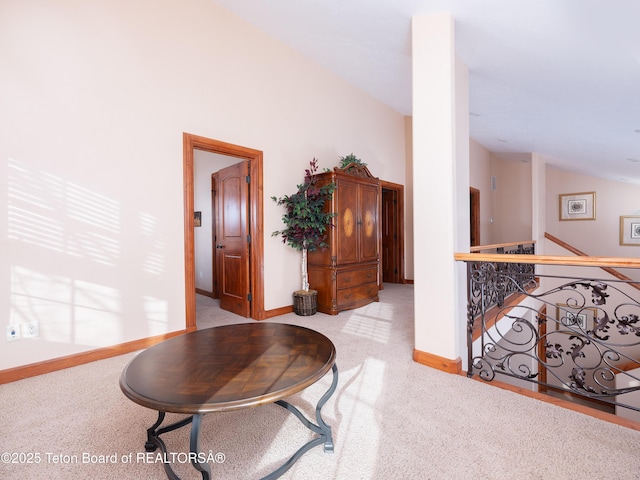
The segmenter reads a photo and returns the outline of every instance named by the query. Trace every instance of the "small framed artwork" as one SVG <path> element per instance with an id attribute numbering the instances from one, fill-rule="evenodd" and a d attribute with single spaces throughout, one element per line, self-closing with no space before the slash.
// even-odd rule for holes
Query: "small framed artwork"
<path id="1" fill-rule="evenodd" d="M 201 227 L 201 211 L 195 211 L 194 214 L 194 227 Z"/>
<path id="2" fill-rule="evenodd" d="M 584 331 L 593 329 L 594 321 L 596 314 L 596 308 L 588 307 L 578 308 L 565 304 L 556 304 L 557 310 L 558 329 L 569 328 L 578 328 Z"/>
<path id="3" fill-rule="evenodd" d="M 559 216 L 561 221 L 568 220 L 595 220 L 595 192 L 579 192 L 581 193 L 559 194 Z"/>
<path id="4" fill-rule="evenodd" d="M 634 246 L 640 246 L 640 216 L 620 216 L 620 245 Z"/>

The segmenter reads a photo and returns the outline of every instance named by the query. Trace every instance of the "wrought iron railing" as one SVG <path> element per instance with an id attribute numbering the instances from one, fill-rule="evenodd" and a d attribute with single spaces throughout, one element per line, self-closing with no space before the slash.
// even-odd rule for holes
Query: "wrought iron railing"
<path id="1" fill-rule="evenodd" d="M 526 241 L 521 241 L 497 244 L 474 246 L 470 248 L 470 252 L 475 253 L 480 253 L 519 254 L 535 254 L 535 241 L 531 240 Z"/>
<path id="2" fill-rule="evenodd" d="M 524 263 L 514 263 L 492 262 L 492 271 L 499 272 L 506 277 L 514 279 L 514 282 L 496 282 L 492 284 L 483 293 L 470 291 L 468 295 L 480 301 L 468 303 L 470 317 L 475 318 L 480 315 L 482 310 L 486 311 L 495 306 L 502 307 L 507 297 L 526 288 L 533 276 L 535 265 Z M 472 247 L 471 251 L 477 253 L 493 252 L 503 255 L 535 255 L 535 244 L 532 240 L 527 242 L 517 242 L 476 247 Z M 489 264 L 472 262 L 478 268 L 486 269 Z"/>
<path id="3" fill-rule="evenodd" d="M 468 376 L 477 376 L 489 382 L 501 374 L 508 383 L 532 382 L 541 391 L 555 391 L 602 404 L 614 411 L 618 407 L 640 411 L 640 293 L 633 279 L 597 278 L 600 269 L 582 267 L 635 268 L 640 274 L 640 260 L 606 259 L 595 257 L 555 257 L 528 255 L 480 255 L 473 253 L 456 255 L 456 259 L 467 262 L 469 287 L 467 328 L 468 334 Z M 506 291 L 519 293 L 522 300 L 519 304 L 487 308 L 493 298 L 500 298 Z"/>

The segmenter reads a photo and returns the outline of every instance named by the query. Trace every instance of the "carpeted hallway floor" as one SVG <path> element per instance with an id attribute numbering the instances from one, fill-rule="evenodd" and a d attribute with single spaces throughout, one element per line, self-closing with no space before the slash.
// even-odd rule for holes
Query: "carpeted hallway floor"
<path id="1" fill-rule="evenodd" d="M 306 325 L 327 335 L 336 345 L 340 379 L 337 391 L 323 409 L 324 419 L 334 428 L 335 454 L 325 454 L 320 446 L 305 454 L 283 478 L 295 480 L 336 479 L 431 479 L 435 480 L 502 479 L 558 479 L 590 478 L 628 480 L 640 478 L 640 433 L 460 376 L 447 374 L 413 362 L 413 287 L 409 285 L 386 285 L 379 302 L 335 316 L 319 314 L 307 318 L 286 314 L 269 321 Z M 145 430 L 157 419 L 155 413 L 128 400 L 121 392 L 117 381 L 123 368 L 134 353 L 0 386 L 0 405 L 4 427 L 0 431 L 0 451 L 19 455 L 1 458 L 0 479 L 166 479 L 161 463 L 144 457 Z M 211 465 L 214 479 L 257 479 L 271 472 L 308 439 L 310 434 L 292 415 L 274 404 L 247 410 L 205 416 L 201 450 L 224 456 L 224 462 Z M 198 297 L 198 328 L 248 321 L 220 311 L 214 300 Z M 328 388 L 331 375 L 289 400 L 312 418 L 316 400 Z M 171 452 L 187 452 L 189 427 L 164 436 Z M 177 462 L 175 469 L 184 480 L 201 478 L 190 465 Z"/>

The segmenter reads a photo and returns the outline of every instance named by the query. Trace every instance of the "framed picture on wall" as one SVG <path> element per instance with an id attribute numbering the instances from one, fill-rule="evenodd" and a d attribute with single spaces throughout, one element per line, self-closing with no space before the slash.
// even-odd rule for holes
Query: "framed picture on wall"
<path id="1" fill-rule="evenodd" d="M 640 246 L 640 216 L 620 216 L 620 245 L 633 246 Z"/>
<path id="2" fill-rule="evenodd" d="M 201 222 L 201 211 L 195 211 L 194 214 L 194 227 L 201 227 L 202 223 Z"/>
<path id="3" fill-rule="evenodd" d="M 595 220 L 595 192 L 582 192 L 578 193 L 559 194 L 559 218 L 561 221 L 570 220 Z"/>
<path id="4" fill-rule="evenodd" d="M 584 331 L 593 329 L 594 321 L 596 313 L 596 308 L 590 307 L 576 308 L 566 304 L 556 304 L 557 308 L 558 331 L 566 328 L 573 329 L 578 328 Z"/>

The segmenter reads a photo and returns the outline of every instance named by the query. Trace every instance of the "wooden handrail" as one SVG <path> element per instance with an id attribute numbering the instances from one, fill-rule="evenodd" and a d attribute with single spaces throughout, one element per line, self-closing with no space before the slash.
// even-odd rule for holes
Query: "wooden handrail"
<path id="1" fill-rule="evenodd" d="M 578 256 L 588 256 L 587 254 L 570 245 L 554 236 L 550 234 L 545 232 L 545 238 L 573 253 Z M 623 281 L 631 282 L 634 280 L 617 271 L 608 267 L 602 267 L 602 269 L 611 275 Z M 640 290 L 640 283 L 630 283 L 631 286 L 639 290 Z"/>
<path id="2" fill-rule="evenodd" d="M 546 232 L 544 235 L 546 239 L 547 239 L 569 251 L 574 254 L 578 256 L 588 256 L 587 254 L 552 235 Z"/>
<path id="3" fill-rule="evenodd" d="M 563 256 L 536 255 L 518 254 L 491 254 L 469 253 L 454 253 L 454 259 L 458 261 L 473 262 L 516 263 L 553 265 L 579 266 L 592 267 L 633 268 L 640 268 L 640 259 L 635 259 L 620 257 L 585 257 Z"/>
<path id="4" fill-rule="evenodd" d="M 512 242 L 496 244 L 484 245 L 474 246 L 470 248 L 470 252 L 477 252 L 485 250 L 489 250 L 501 248 L 523 245 L 535 245 L 535 240 L 528 240 L 526 241 Z"/>

